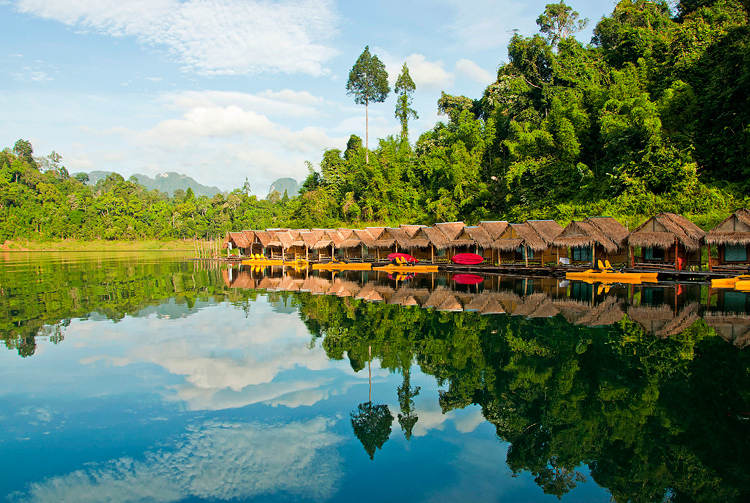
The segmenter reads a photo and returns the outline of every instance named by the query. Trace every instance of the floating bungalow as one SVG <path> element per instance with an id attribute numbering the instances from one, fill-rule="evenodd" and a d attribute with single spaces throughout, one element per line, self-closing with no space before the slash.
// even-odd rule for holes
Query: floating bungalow
<path id="1" fill-rule="evenodd" d="M 516 264 L 523 263 L 526 267 L 533 265 L 540 266 L 550 262 L 556 263 L 559 259 L 561 250 L 553 245 L 553 241 L 563 229 L 560 225 L 551 220 L 528 220 L 521 224 L 510 224 L 498 239 L 494 241 L 492 247 L 498 251 L 500 265 L 505 263 Z"/>
<path id="2" fill-rule="evenodd" d="M 701 261 L 701 245 L 706 233 L 696 225 L 683 216 L 672 213 L 662 212 L 650 218 L 638 227 L 629 235 L 628 240 L 632 267 L 648 267 L 671 268 L 678 270 L 684 270 L 694 266 L 700 267 Z M 635 248 L 640 248 L 640 254 L 636 257 Z"/>
<path id="3" fill-rule="evenodd" d="M 724 270 L 748 270 L 750 263 L 748 251 L 750 247 L 750 211 L 744 208 L 737 211 L 708 232 L 705 237 L 705 241 L 708 247 L 708 266 L 709 270 L 719 269 Z M 712 245 L 717 247 L 717 257 L 712 257 Z"/>
<path id="4" fill-rule="evenodd" d="M 241 232 L 228 232 L 226 237 L 224 240 L 224 246 L 229 250 L 237 249 L 240 255 L 245 255 L 251 252 L 251 245 L 254 238 L 254 232 L 252 237 L 248 238 L 245 230 Z M 251 230 L 246 232 L 252 232 Z"/>
<path id="5" fill-rule="evenodd" d="M 627 228 L 611 217 L 590 217 L 580 221 L 571 221 L 553 241 L 554 247 L 565 248 L 570 252 L 566 254 L 571 264 L 589 264 L 594 268 L 599 260 L 607 260 L 611 263 L 625 265 L 629 263 L 628 256 L 627 240 L 629 233 Z"/>

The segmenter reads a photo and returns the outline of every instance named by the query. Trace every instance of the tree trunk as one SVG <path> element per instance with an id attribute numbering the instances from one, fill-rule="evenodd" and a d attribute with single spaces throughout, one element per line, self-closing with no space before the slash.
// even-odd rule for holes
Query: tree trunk
<path id="1" fill-rule="evenodd" d="M 366 108 L 366 145 L 365 143 L 366 151 L 366 164 L 369 164 L 369 121 L 368 108 L 368 104 L 369 103 L 365 102 Z"/>

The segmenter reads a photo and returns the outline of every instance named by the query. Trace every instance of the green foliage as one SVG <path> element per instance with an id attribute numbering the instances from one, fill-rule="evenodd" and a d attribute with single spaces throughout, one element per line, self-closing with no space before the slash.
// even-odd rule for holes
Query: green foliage
<path id="1" fill-rule="evenodd" d="M 536 22 L 539 26 L 542 33 L 546 34 L 548 42 L 555 47 L 559 41 L 585 29 L 588 23 L 588 19 L 579 19 L 579 14 L 561 0 L 558 4 L 546 4 L 544 13 L 537 18 Z"/>
<path id="2" fill-rule="evenodd" d="M 477 403 L 486 419 L 495 426 L 498 438 L 510 444 L 506 462 L 515 473 L 529 472 L 543 492 L 561 497 L 585 479 L 579 468 L 587 465 L 595 482 L 611 491 L 614 501 L 743 501 L 747 500 L 748 440 L 745 412 L 750 405 L 750 354 L 727 343 L 701 321 L 668 339 L 657 338 L 626 318 L 612 327 L 590 328 L 570 324 L 559 316 L 548 320 L 504 316 L 480 316 L 475 313 L 450 313 L 388 305 L 376 305 L 332 297 L 301 295 L 300 315 L 331 358 L 343 359 L 347 354 L 355 371 L 360 370 L 371 356 L 380 360 L 381 367 L 404 374 L 404 381 L 397 391 L 402 412 L 398 419 L 408 439 L 411 390 L 408 375 L 413 360 L 442 387 L 439 399 L 443 413 Z M 380 427 L 368 403 L 351 415 L 355 433 L 371 456 L 390 434 L 391 414 L 377 416 L 383 423 Z"/>
<path id="3" fill-rule="evenodd" d="M 394 92 L 398 94 L 398 100 L 395 112 L 395 116 L 399 121 L 401 125 L 401 137 L 402 141 L 408 141 L 408 122 L 410 118 L 418 119 L 418 115 L 416 111 L 411 108 L 412 100 L 411 94 L 416 90 L 416 86 L 413 80 L 411 79 L 407 65 L 404 63 L 401 71 L 395 83 Z"/>

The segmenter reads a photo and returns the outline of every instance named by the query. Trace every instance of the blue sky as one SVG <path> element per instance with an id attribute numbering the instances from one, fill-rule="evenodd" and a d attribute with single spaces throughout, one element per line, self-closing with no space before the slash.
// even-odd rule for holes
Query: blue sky
<path id="1" fill-rule="evenodd" d="M 70 172 L 100 170 L 115 171 L 126 177 L 138 172 L 151 176 L 169 171 L 187 174 L 203 184 L 231 191 L 249 180 L 254 193 L 264 197 L 273 179 L 289 176 L 301 181 L 307 174 L 305 160 L 317 165 L 325 148 L 344 148 L 350 134 L 365 135 L 364 107 L 356 105 L 345 89 L 349 70 L 366 45 L 386 64 L 392 83 L 405 61 L 417 86 L 413 105 L 421 117 L 411 124 L 411 140 L 437 123 L 436 103 L 441 91 L 477 98 L 493 80 L 498 66 L 507 60 L 507 43 L 514 29 L 527 36 L 537 32 L 536 19 L 548 1 L 528 0 L 430 0 L 369 2 L 322 0 L 0 0 L 0 29 L 4 39 L 0 52 L 0 148 L 11 147 L 20 138 L 30 140 L 37 156 L 57 151 Z M 382 103 L 370 106 L 370 147 L 380 138 L 400 131 L 394 115 L 395 94 Z M 615 1 L 573 0 L 567 2 L 591 23 L 577 38 L 588 43 L 597 20 L 613 11 Z"/>

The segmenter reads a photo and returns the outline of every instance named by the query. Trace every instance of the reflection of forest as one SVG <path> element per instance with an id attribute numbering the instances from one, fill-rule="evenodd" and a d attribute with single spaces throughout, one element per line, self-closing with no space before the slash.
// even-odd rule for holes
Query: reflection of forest
<path id="1" fill-rule="evenodd" d="M 586 464 L 595 482 L 611 491 L 616 501 L 747 501 L 750 496 L 750 354 L 718 337 L 708 325 L 697 318 L 698 303 L 672 286 L 664 292 L 650 292 L 645 289 L 593 291 L 594 304 L 582 299 L 544 294 L 525 283 L 523 294 L 481 291 L 471 298 L 442 286 L 425 292 L 415 289 L 369 283 L 351 296 L 299 295 L 301 317 L 332 359 L 348 359 L 353 370 L 362 370 L 371 358 L 379 359 L 382 367 L 403 374 L 405 384 L 399 388 L 400 418 L 417 416 L 402 397 L 413 361 L 446 388 L 439 395 L 443 413 L 475 404 L 481 406 L 484 417 L 495 426 L 498 437 L 510 444 L 506 462 L 516 472 L 529 472 L 544 492 L 561 496 L 585 478 L 578 469 Z M 521 316 L 482 316 L 480 312 L 452 312 L 444 297 L 451 296 L 464 310 L 482 294 L 494 294 L 501 309 Z M 370 456 L 384 442 L 378 432 L 386 427 L 354 430 Z M 391 300 L 410 298 L 425 308 L 433 298 L 436 309 L 404 308 Z M 365 288 L 379 292 L 381 304 L 356 299 Z M 408 423 L 400 425 L 408 439 Z"/>
<path id="2" fill-rule="evenodd" d="M 640 286 L 603 286 L 536 278 L 488 277 L 479 285 L 459 285 L 447 275 L 420 275 L 410 278 L 364 273 L 346 274 L 272 273 L 181 261 L 145 261 L 136 258 L 109 263 L 31 264 L 22 269 L 0 268 L 0 333 L 8 346 L 26 357 L 34 352 L 36 336 L 59 342 L 70 319 L 88 317 L 95 312 L 115 321 L 169 301 L 191 305 L 198 301 L 229 302 L 244 310 L 258 294 L 290 300 L 315 340 L 320 340 L 329 358 L 348 361 L 354 371 L 362 370 L 374 359 L 404 379 L 392 396 L 399 399 L 398 424 L 407 440 L 419 418 L 413 399 L 420 391 L 410 383 L 414 362 L 444 388 L 439 399 L 443 413 L 477 403 L 501 439 L 510 443 L 507 462 L 514 471 L 531 473 L 544 492 L 561 496 L 583 478 L 578 468 L 587 465 L 594 480 L 611 491 L 617 501 L 748 501 L 750 458 L 750 354 L 745 347 L 750 329 L 750 301 L 745 293 L 710 290 L 699 285 Z M 387 440 L 395 419 L 369 400 L 352 413 L 354 433 L 371 456 Z"/>
<path id="3" fill-rule="evenodd" d="M 57 344 L 64 339 L 64 332 L 72 318 L 87 319 L 94 313 L 117 322 L 127 315 L 134 316 L 146 308 L 163 305 L 171 299 L 190 308 L 198 301 L 225 301 L 238 302 L 254 296 L 255 292 L 229 288 L 224 285 L 218 264 L 142 254 L 123 256 L 115 254 L 69 254 L 77 260 L 52 260 L 39 256 L 10 264 L 0 263 L 0 337 L 9 349 L 16 349 L 22 357 L 33 355 L 36 349 L 36 340 L 39 336 Z"/>
<path id="4" fill-rule="evenodd" d="M 422 274 L 401 278 L 370 271 L 352 271 L 341 273 L 317 273 L 277 268 L 253 269 L 245 266 L 223 270 L 224 283 L 234 288 L 273 291 L 304 292 L 410 307 L 420 307 L 446 312 L 476 312 L 483 315 L 502 314 L 527 318 L 550 318 L 559 314 L 572 324 L 593 327 L 613 325 L 626 318 L 637 323 L 644 331 L 662 338 L 678 334 L 703 317 L 718 334 L 739 347 L 743 347 L 750 343 L 750 296 L 744 292 L 714 290 L 699 284 L 643 285 L 594 285 L 583 282 L 570 282 L 552 278 L 485 276 L 480 285 L 464 285 L 454 282 L 449 274 Z"/>

